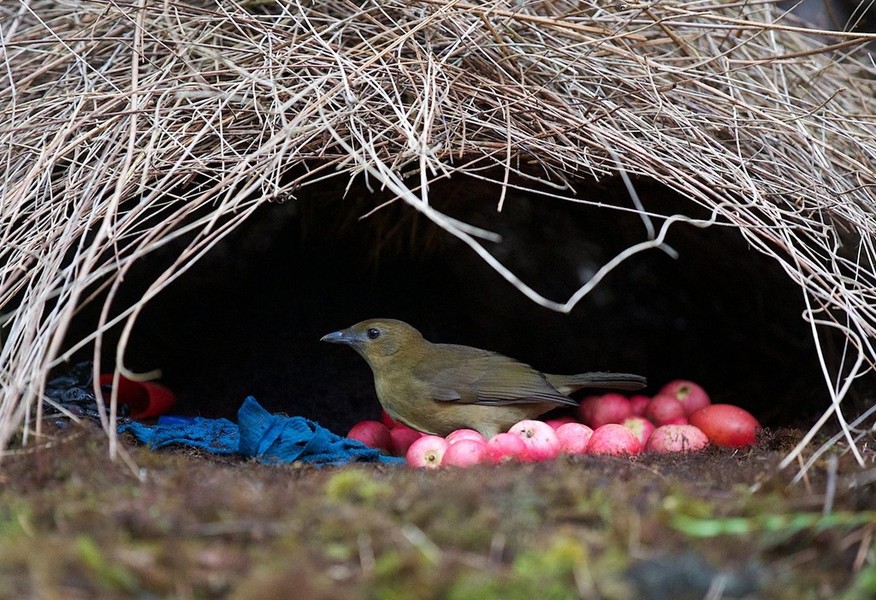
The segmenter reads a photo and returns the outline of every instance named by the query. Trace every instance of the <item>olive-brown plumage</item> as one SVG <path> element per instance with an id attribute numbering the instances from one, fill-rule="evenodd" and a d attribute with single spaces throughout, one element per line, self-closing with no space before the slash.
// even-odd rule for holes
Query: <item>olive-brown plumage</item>
<path id="1" fill-rule="evenodd" d="M 401 321 L 389 319 L 371 319 L 322 337 L 322 341 L 349 345 L 363 357 L 372 368 L 378 400 L 392 418 L 424 432 L 443 436 L 458 428 L 472 428 L 489 437 L 507 430 L 518 421 L 536 417 L 558 406 L 578 404 L 567 395 L 586 386 L 634 390 L 644 387 L 646 380 L 641 376 L 629 374 L 596 372 L 568 375 L 544 374 L 523 363 L 497 353 L 461 345 L 429 343 L 416 329 Z"/>

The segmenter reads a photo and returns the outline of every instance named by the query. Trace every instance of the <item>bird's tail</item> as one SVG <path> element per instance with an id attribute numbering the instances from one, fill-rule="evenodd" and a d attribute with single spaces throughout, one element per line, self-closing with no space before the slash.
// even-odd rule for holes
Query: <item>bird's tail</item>
<path id="1" fill-rule="evenodd" d="M 590 372 L 572 375 L 559 375 L 549 374 L 545 375 L 549 383 L 562 394 L 567 395 L 583 388 L 602 388 L 628 390 L 637 390 L 646 386 L 647 382 L 646 378 L 635 374 L 603 372 Z"/>

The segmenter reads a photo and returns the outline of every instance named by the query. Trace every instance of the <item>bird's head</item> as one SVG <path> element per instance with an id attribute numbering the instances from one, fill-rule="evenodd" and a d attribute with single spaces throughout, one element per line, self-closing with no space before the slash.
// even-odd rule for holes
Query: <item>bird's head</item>
<path id="1" fill-rule="evenodd" d="M 321 341 L 348 345 L 358 352 L 372 367 L 390 359 L 402 350 L 408 350 L 424 342 L 421 333 L 408 324 L 398 320 L 390 319 L 370 319 L 341 330 L 322 336 Z"/>

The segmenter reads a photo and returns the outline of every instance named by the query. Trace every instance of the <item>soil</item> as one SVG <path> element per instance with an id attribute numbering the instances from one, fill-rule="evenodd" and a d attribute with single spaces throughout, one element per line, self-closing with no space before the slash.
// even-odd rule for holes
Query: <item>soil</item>
<path id="1" fill-rule="evenodd" d="M 800 291 L 778 263 L 756 253 L 734 229 L 675 227 L 668 241 L 678 257 L 656 250 L 624 263 L 567 316 L 538 307 L 493 272 L 466 247 L 397 202 L 365 218 L 391 196 L 341 182 L 336 189 L 303 190 L 297 201 L 263 208 L 144 308 L 125 351 L 125 366 L 134 371 L 162 370 L 162 381 L 177 394 L 177 414 L 233 418 L 244 397 L 252 395 L 268 410 L 310 418 L 338 433 L 380 414 L 369 368 L 353 351 L 318 342 L 321 336 L 368 317 L 395 317 L 412 323 L 430 340 L 492 349 L 554 374 L 609 369 L 648 376 L 650 396 L 669 380 L 682 377 L 703 384 L 715 401 L 737 404 L 751 411 L 771 432 L 750 451 L 709 450 L 696 455 L 564 458 L 548 463 L 423 472 L 400 466 L 352 465 L 344 467 L 271 466 L 179 448 L 154 453 L 122 437 L 125 460 L 110 461 L 105 435 L 92 427 L 71 426 L 7 455 L 0 464 L 0 598 L 158 598 L 449 600 L 609 599 L 668 600 L 735 598 L 852 600 L 876 597 L 876 469 L 872 437 L 859 443 L 867 462 L 862 468 L 839 442 L 794 483 L 799 464 L 780 472 L 777 466 L 828 405 L 822 361 L 836 374 L 848 366 L 845 340 L 819 329 L 823 353 L 817 353 Z M 437 206 L 455 218 L 499 232 L 505 241 L 489 250 L 543 294 L 562 301 L 622 249 L 642 241 L 646 234 L 620 183 L 582 187 L 581 198 L 600 199 L 600 206 L 552 202 L 463 179 L 432 187 Z M 171 243 L 128 274 L 114 311 L 133 303 L 182 250 Z M 666 191 L 637 181 L 642 200 L 653 214 L 692 213 L 695 207 Z M 848 418 L 874 403 L 876 376 L 861 377 L 842 404 Z M 69 347 L 93 331 L 102 304 L 99 298 L 80 312 L 70 329 Z M 69 353 L 71 364 L 94 357 L 92 347 Z M 113 371 L 116 352 L 105 352 L 101 372 Z M 113 349 L 120 332 L 112 330 L 103 345 Z M 825 439 L 811 442 L 808 457 Z"/>
<path id="2" fill-rule="evenodd" d="M 550 463 L 420 471 L 403 466 L 360 464 L 339 467 L 269 466 L 234 458 L 221 458 L 183 448 L 153 452 L 123 436 L 122 449 L 128 460 L 109 461 L 105 435 L 92 424 L 69 426 L 5 457 L 0 474 L 0 598 L 250 598 L 463 600 L 596 598 L 657 600 L 694 598 L 861 599 L 876 595 L 876 488 L 873 443 L 865 445 L 866 467 L 860 468 L 839 443 L 794 484 L 795 467 L 780 473 L 776 465 L 802 434 L 795 430 L 768 431 L 757 446 L 745 451 L 714 449 L 692 455 L 562 458 Z"/>

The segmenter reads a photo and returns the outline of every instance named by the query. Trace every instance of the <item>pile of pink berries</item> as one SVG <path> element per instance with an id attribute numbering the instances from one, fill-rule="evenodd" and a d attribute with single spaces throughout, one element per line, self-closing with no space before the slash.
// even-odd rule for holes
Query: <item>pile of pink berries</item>
<path id="1" fill-rule="evenodd" d="M 459 429 L 443 437 L 424 434 L 394 421 L 385 412 L 381 421 L 363 421 L 353 426 L 347 436 L 386 453 L 405 457 L 408 464 L 415 467 L 434 468 L 445 465 L 463 467 L 486 463 L 496 464 L 510 461 L 534 462 L 554 459 L 561 454 L 572 455 L 590 454 L 635 455 L 644 452 L 691 452 L 701 450 L 709 445 L 739 448 L 754 444 L 761 425 L 748 411 L 730 404 L 712 404 L 704 389 L 692 381 L 676 380 L 667 384 L 653 397 L 638 395 L 628 397 L 615 392 L 584 398 L 578 410 L 578 420 L 568 417 L 545 421 L 525 420 L 488 440 L 478 432 L 470 429 Z"/>

